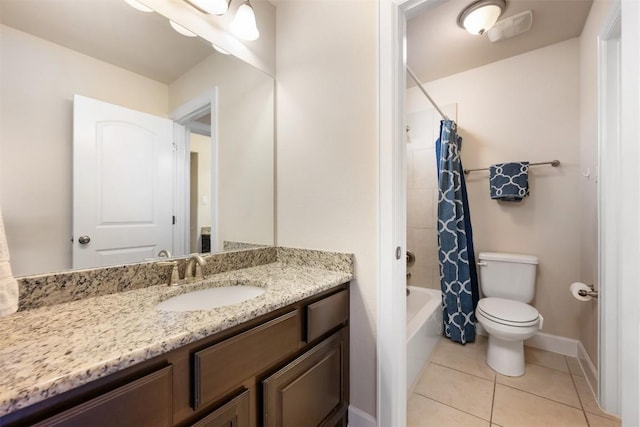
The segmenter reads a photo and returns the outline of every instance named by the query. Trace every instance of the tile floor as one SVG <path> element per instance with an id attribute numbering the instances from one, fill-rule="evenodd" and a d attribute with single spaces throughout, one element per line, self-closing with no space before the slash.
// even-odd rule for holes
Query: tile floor
<path id="1" fill-rule="evenodd" d="M 442 338 L 408 402 L 408 427 L 460 427 L 544 427 L 550 426 L 567 427 L 577 426 L 586 427 L 620 427 L 620 420 L 600 410 L 578 364 L 577 359 L 525 346 L 526 358 L 526 374 L 521 377 L 509 377 L 497 374 L 485 364 L 487 339 L 480 336 L 477 342 L 463 346 Z"/>

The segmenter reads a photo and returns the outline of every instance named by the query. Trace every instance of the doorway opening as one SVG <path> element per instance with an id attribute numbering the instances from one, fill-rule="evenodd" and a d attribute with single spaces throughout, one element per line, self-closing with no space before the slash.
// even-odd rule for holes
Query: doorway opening
<path id="1" fill-rule="evenodd" d="M 176 144 L 175 164 L 176 168 L 176 192 L 175 196 L 176 226 L 174 239 L 182 254 L 218 251 L 217 244 L 217 176 L 216 101 L 216 90 L 214 89 L 179 107 L 172 115 L 175 124 L 174 133 Z"/>
<path id="2" fill-rule="evenodd" d="M 190 252 L 195 253 L 211 252 L 211 177 L 212 173 L 211 150 L 211 116 L 210 111 L 204 111 L 201 116 L 189 122 L 186 126 L 189 130 L 190 174 L 190 213 L 189 217 L 190 223 L 189 231 L 190 237 Z"/>

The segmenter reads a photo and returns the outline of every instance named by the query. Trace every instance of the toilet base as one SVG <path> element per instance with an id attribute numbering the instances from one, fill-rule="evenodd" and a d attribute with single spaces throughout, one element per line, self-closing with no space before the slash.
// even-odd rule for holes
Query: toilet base
<path id="1" fill-rule="evenodd" d="M 506 340 L 490 334 L 487 349 L 487 363 L 492 369 L 501 374 L 508 376 L 515 377 L 524 375 L 525 369 L 524 344 L 522 340 Z"/>

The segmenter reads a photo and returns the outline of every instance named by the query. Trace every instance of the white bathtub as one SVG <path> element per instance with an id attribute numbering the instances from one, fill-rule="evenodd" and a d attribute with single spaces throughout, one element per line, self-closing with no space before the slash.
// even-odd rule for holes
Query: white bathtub
<path id="1" fill-rule="evenodd" d="M 410 294 L 407 298 L 407 386 L 409 396 L 415 386 L 425 366 L 430 360 L 432 353 L 442 334 L 442 323 L 441 292 L 437 290 L 409 286 Z"/>

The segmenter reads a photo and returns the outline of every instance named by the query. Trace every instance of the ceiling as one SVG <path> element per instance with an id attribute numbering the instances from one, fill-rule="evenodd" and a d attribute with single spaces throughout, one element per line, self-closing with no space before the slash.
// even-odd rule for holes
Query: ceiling
<path id="1" fill-rule="evenodd" d="M 576 37 L 581 34 L 593 0 L 507 0 L 507 7 L 500 20 L 527 10 L 533 11 L 533 24 L 530 31 L 515 37 L 494 43 L 490 42 L 486 35 L 480 36 L 473 36 L 457 25 L 457 17 L 462 10 L 475 0 L 446 0 L 430 8 L 422 10 L 420 14 L 409 19 L 407 26 L 407 63 L 422 82 L 427 82 L 494 62 Z M 408 86 L 414 86 L 413 80 L 408 79 Z"/>
<path id="2" fill-rule="evenodd" d="M 0 0 L 0 22 L 6 25 L 77 51 L 163 83 L 168 84 L 214 52 L 212 45 L 200 38 L 193 38 L 180 35 L 171 28 L 167 19 L 156 13 L 146 13 L 135 10 L 122 0 Z"/>
<path id="3" fill-rule="evenodd" d="M 190 38 L 177 34 L 168 24 L 167 19 L 155 13 L 144 13 L 134 9 L 121 0 L 0 0 L 0 19 L 1 23 L 113 64 L 167 85 L 214 52 L 209 43 L 200 38 Z M 593 0 L 510 0 L 502 18 L 527 10 L 533 10 L 533 27 L 528 33 L 492 44 L 486 36 L 473 36 L 457 26 L 456 19 L 461 10 L 474 0 L 445 0 L 410 19 L 407 26 L 407 46 L 408 64 L 422 81 L 426 82 L 579 36 Z"/>

